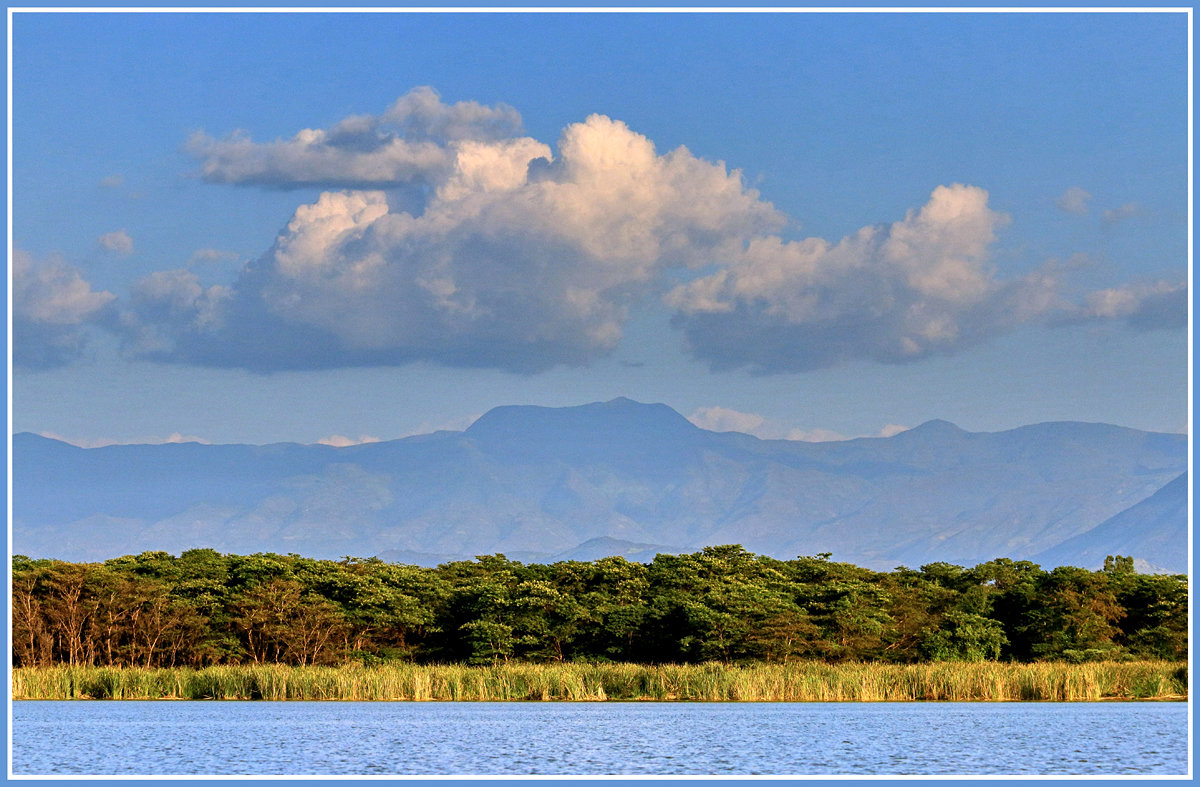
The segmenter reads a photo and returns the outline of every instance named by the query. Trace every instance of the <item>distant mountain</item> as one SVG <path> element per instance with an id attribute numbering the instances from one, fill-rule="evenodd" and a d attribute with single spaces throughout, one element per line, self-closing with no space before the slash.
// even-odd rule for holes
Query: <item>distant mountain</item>
<path id="1" fill-rule="evenodd" d="M 970 433 L 938 420 L 890 437 L 811 444 L 702 430 L 666 405 L 617 400 L 568 408 L 498 407 L 467 429 L 342 448 L 319 445 L 137 445 L 84 449 L 27 433 L 13 437 L 13 539 L 16 552 L 69 559 L 99 559 L 150 549 L 178 552 L 201 545 L 238 553 L 273 551 L 325 557 L 376 555 L 423 564 L 501 551 L 518 560 L 592 559 L 610 553 L 647 561 L 657 551 L 685 551 L 728 542 L 780 558 L 831 551 L 836 559 L 883 569 L 942 560 L 968 565 L 996 557 L 1094 563 L 1093 554 L 1128 554 L 1167 567 L 1186 561 L 1187 508 L 1125 526 L 1143 534 L 1144 557 L 1116 538 L 1124 530 L 1100 527 L 1145 500 L 1187 470 L 1186 438 L 1098 424 L 1047 423 L 996 433 Z"/>
<path id="2" fill-rule="evenodd" d="M 1053 564 L 1068 562 L 1087 568 L 1100 568 L 1108 555 L 1128 555 L 1136 557 L 1138 570 L 1145 572 L 1160 572 L 1183 573 L 1187 572 L 1188 478 L 1183 473 L 1149 497 L 1098 525 L 1036 556 L 1035 560 Z"/>
<path id="3" fill-rule="evenodd" d="M 596 537 L 573 548 L 550 556 L 535 552 L 509 552 L 505 556 L 515 560 L 539 562 L 574 561 L 591 561 L 612 556 L 619 556 L 631 561 L 649 562 L 659 553 L 680 553 L 688 550 L 663 545 L 641 544 L 608 537 Z M 462 559 L 465 555 L 421 553 L 408 550 L 388 550 L 378 555 L 383 561 L 428 566 L 434 566 L 453 560 Z"/>

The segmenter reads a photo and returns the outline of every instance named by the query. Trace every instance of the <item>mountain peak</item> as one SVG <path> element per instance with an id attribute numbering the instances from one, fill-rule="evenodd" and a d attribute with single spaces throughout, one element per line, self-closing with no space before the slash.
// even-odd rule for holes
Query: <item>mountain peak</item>
<path id="1" fill-rule="evenodd" d="M 906 432 L 912 434 L 925 434 L 956 435 L 967 434 L 967 432 L 951 422 L 941 419 L 934 419 L 925 422 Z"/>
<path id="2" fill-rule="evenodd" d="M 239 554 L 283 550 L 322 558 L 408 550 L 405 554 L 595 556 L 604 551 L 651 560 L 655 551 L 687 551 L 707 545 L 740 543 L 753 552 L 780 557 L 834 551 L 841 560 L 874 569 L 942 561 L 968 565 L 996 558 L 1029 559 L 1086 532 L 1105 554 L 1128 554 L 1173 569 L 1187 554 L 1187 437 L 1085 425 L 972 434 L 936 420 L 889 439 L 806 444 L 752 440 L 701 430 L 668 406 L 620 398 L 572 407 L 501 407 L 489 412 L 464 433 L 363 445 L 340 452 L 321 446 L 131 445 L 89 451 L 28 434 L 13 439 L 11 540 L 16 551 L 32 556 L 98 560 L 149 550 L 183 551 L 201 545 Z M 1067 564 L 1083 557 L 1079 541 L 1060 553 Z M 1138 542 L 1120 541 L 1137 522 Z"/>
<path id="3" fill-rule="evenodd" d="M 469 437 L 486 440 L 507 439 L 576 439 L 585 434 L 599 436 L 612 440 L 625 438 L 678 436 L 689 435 L 700 430 L 672 408 L 664 404 L 644 404 L 622 396 L 608 401 L 565 407 L 552 407 L 525 405 L 500 406 L 490 410 L 474 422 L 464 433 Z"/>

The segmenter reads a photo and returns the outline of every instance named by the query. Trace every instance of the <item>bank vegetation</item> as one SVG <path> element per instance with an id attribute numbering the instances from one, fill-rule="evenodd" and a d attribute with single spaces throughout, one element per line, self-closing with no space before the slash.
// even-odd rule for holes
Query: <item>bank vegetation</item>
<path id="1" fill-rule="evenodd" d="M 201 668 L 73 667 L 17 668 L 13 676 L 13 696 L 19 699 L 439 701 L 735 701 L 764 702 L 923 701 L 1040 701 L 1185 700 L 1187 695 L 1186 667 L 1170 662 L 1037 663 L 1029 664 L 991 662 L 906 664 L 800 661 L 787 664 L 726 665 L 542 664 L 504 664 L 491 666 L 394 664 L 371 666 L 224 665 Z"/>
<path id="2" fill-rule="evenodd" d="M 806 696 L 842 691 L 864 696 L 943 697 L 939 676 L 953 672 L 997 688 L 963 690 L 1003 698 L 1050 697 L 1067 689 L 1028 687 L 1046 669 L 1045 687 L 1086 678 L 1075 693 L 1123 696 L 1144 680 L 1131 664 L 1183 662 L 1187 656 L 1187 576 L 1138 574 L 1129 558 L 1111 558 L 1100 571 L 1000 559 L 970 567 L 939 563 L 880 572 L 834 561 L 826 554 L 779 561 L 730 544 L 637 564 L 620 558 L 527 565 L 495 554 L 426 568 L 367 559 L 320 560 L 281 554 L 227 555 L 200 548 L 178 556 L 156 551 L 87 564 L 14 556 L 12 648 L 19 682 L 56 681 L 90 697 L 103 681 L 166 681 L 155 668 L 179 668 L 163 696 L 209 696 L 193 682 L 221 684 L 224 675 L 277 676 L 288 684 L 351 681 L 350 695 L 375 691 L 355 681 L 416 681 L 408 688 L 377 691 L 416 697 L 424 680 L 432 694 L 590 696 L 601 692 L 610 697 Z M 1070 671 L 1041 663 L 1105 663 L 1107 672 Z M 273 678 L 253 678 L 260 694 L 278 694 Z M 243 696 L 243 689 L 215 690 L 212 696 Z"/>

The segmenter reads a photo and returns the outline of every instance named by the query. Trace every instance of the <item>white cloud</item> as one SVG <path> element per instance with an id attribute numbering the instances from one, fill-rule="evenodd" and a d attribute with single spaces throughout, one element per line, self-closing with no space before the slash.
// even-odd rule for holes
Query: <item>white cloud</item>
<path id="1" fill-rule="evenodd" d="M 1091 194 L 1082 188 L 1077 186 L 1072 186 L 1065 191 L 1059 197 L 1056 202 L 1057 206 L 1065 212 L 1077 215 L 1085 215 L 1088 211 L 1088 202 L 1091 198 Z"/>
<path id="2" fill-rule="evenodd" d="M 846 440 L 846 437 L 840 433 L 832 430 L 821 428 L 810 429 L 812 430 L 796 429 L 791 430 L 786 439 L 807 442 L 833 442 Z"/>
<path id="3" fill-rule="evenodd" d="M 697 408 L 688 418 L 696 426 L 713 432 L 738 432 L 755 436 L 761 439 L 775 440 L 782 439 L 808 441 L 812 442 L 845 439 L 840 434 L 824 429 L 803 430 L 790 427 L 759 414 L 743 412 L 719 406 Z"/>
<path id="4" fill-rule="evenodd" d="M 1140 215 L 1142 209 L 1135 202 L 1128 202 L 1116 208 L 1103 211 L 1101 217 L 1104 223 L 1111 225 L 1118 223 L 1135 216 Z"/>
<path id="5" fill-rule="evenodd" d="M 115 297 L 111 293 L 94 291 L 77 270 L 58 259 L 37 263 L 28 253 L 16 249 L 13 255 L 13 278 L 14 314 L 32 322 L 59 325 L 77 325 L 85 322 Z"/>
<path id="6" fill-rule="evenodd" d="M 299 207 L 271 250 L 245 270 L 220 318 L 201 327 L 183 311 L 156 320 L 138 309 L 138 325 L 157 325 L 170 346 L 197 357 L 223 353 L 227 364 L 288 366 L 394 363 L 422 359 L 457 365 L 497 367 L 526 373 L 562 364 L 582 364 L 609 352 L 620 339 L 630 305 L 655 289 L 665 266 L 702 265 L 736 252 L 745 236 L 779 228 L 784 219 L 722 164 L 703 161 L 682 148 L 660 156 L 649 139 L 608 118 L 597 115 L 565 128 L 554 160 L 549 147 L 528 139 L 463 142 L 420 215 L 389 205 L 390 193 L 378 190 L 325 191 L 315 203 Z"/>
<path id="7" fill-rule="evenodd" d="M 429 434 L 439 431 L 464 431 L 481 417 L 484 413 L 475 413 L 464 416 L 458 416 L 439 423 L 425 421 L 415 427 L 408 429 L 397 437 L 405 437 Z"/>
<path id="8" fill-rule="evenodd" d="M 128 255 L 134 252 L 133 240 L 124 229 L 102 234 L 97 240 L 98 244 L 105 250 L 122 255 Z"/>
<path id="9" fill-rule="evenodd" d="M 178 432 L 173 432 L 161 441 L 164 443 L 196 443 L 209 444 L 209 441 L 203 438 L 192 435 L 184 435 Z"/>
<path id="10" fill-rule="evenodd" d="M 555 147 L 520 134 L 520 118 L 511 107 L 442 102 L 433 90 L 419 87 L 379 115 L 353 115 L 325 129 L 305 129 L 289 139 L 257 144 L 243 133 L 219 141 L 200 134 L 189 145 L 210 181 L 277 188 L 326 187 L 312 203 L 300 205 L 269 251 L 245 265 L 232 287 L 205 287 L 187 271 L 162 272 L 138 284 L 121 318 L 127 349 L 144 357 L 259 370 L 402 364 L 417 361 L 534 373 L 560 365 L 583 365 L 607 354 L 620 342 L 632 306 L 663 295 L 691 353 L 718 369 L 745 368 L 757 373 L 804 371 L 856 360 L 901 363 L 959 351 L 1030 321 L 1082 311 L 1059 294 L 1063 267 L 1051 265 L 1019 279 L 1005 281 L 992 270 L 991 248 L 1008 217 L 989 207 L 987 191 L 968 185 L 937 186 L 926 204 L 890 225 L 866 227 L 835 243 L 819 238 L 783 240 L 787 219 L 746 184 L 740 172 L 694 156 L 684 147 L 660 154 L 648 138 L 601 114 L 565 127 Z M 1079 205 L 1083 195 L 1067 192 L 1066 206 Z"/>
<path id="11" fill-rule="evenodd" d="M 195 273 L 182 269 L 155 272 L 135 282 L 127 308 L 120 312 L 119 325 L 129 347 L 136 354 L 151 357 L 170 357 L 176 350 L 176 336 L 214 330 L 225 326 L 232 293 L 229 287 L 218 285 L 203 287 Z"/>
<path id="12" fill-rule="evenodd" d="M 1056 277 L 1043 270 L 1017 281 L 1003 282 L 994 277 L 989 261 L 989 247 L 1008 217 L 989 208 L 987 192 L 974 186 L 939 186 L 920 210 L 909 212 L 905 219 L 885 227 L 866 227 L 834 244 L 818 238 L 786 242 L 777 237 L 753 237 L 728 267 L 675 288 L 664 300 L 677 310 L 676 324 L 684 328 L 691 351 L 717 368 L 749 367 L 756 372 L 803 371 L 861 358 L 900 364 L 938 353 L 952 353 L 1054 308 L 1058 301 Z"/>
<path id="13" fill-rule="evenodd" d="M 337 434 L 318 439 L 317 444 L 326 445 L 336 447 L 345 447 L 380 442 L 380 438 L 366 435 L 362 435 L 356 439 Z"/>
<path id="14" fill-rule="evenodd" d="M 687 419 L 700 428 L 716 432 L 738 432 L 755 436 L 761 439 L 782 439 L 807 442 L 830 442 L 851 439 L 842 433 L 826 428 L 800 428 L 790 427 L 757 414 L 743 412 L 719 406 L 697 408 Z M 873 437 L 889 437 L 907 431 L 908 427 L 888 423 Z"/>
<path id="15" fill-rule="evenodd" d="M 444 105 L 435 90 L 422 86 L 399 98 L 383 115 L 354 115 L 327 129 L 303 129 L 290 139 L 257 144 L 243 131 L 219 140 L 198 131 L 187 143 L 187 151 L 200 160 L 202 178 L 214 182 L 287 188 L 306 186 L 358 188 L 441 182 L 454 167 L 458 142 L 504 140 L 520 131 L 520 114 L 506 105 L 488 107 L 470 101 Z"/>
<path id="16" fill-rule="evenodd" d="M 179 432 L 174 432 L 166 436 L 146 436 L 122 439 L 101 437 L 97 438 L 68 438 L 53 432 L 44 431 L 38 433 L 44 437 L 68 443 L 83 448 L 96 448 L 114 445 L 136 445 L 192 443 L 211 444 L 208 440 L 192 435 L 186 435 Z"/>
<path id="17" fill-rule="evenodd" d="M 742 412 L 717 406 L 696 409 L 688 418 L 692 423 L 699 427 L 710 431 L 721 432 L 733 431 L 762 436 L 757 433 L 766 423 L 765 417 L 755 414 Z"/>
<path id="18" fill-rule="evenodd" d="M 1188 290 L 1186 284 L 1160 281 L 1153 283 L 1133 283 L 1090 293 L 1085 298 L 1082 308 L 1067 316 L 1069 320 L 1079 321 L 1094 320 L 1122 320 L 1132 327 L 1142 329 L 1181 328 L 1187 326 L 1188 300 Z"/>
<path id="19" fill-rule="evenodd" d="M 12 252 L 13 360 L 18 366 L 45 367 L 60 365 L 76 358 L 82 353 L 87 337 L 86 326 L 106 322 L 110 317 L 115 295 L 106 291 L 95 291 L 76 269 L 57 258 L 37 262 L 27 253 L 18 249 Z"/>
<path id="20" fill-rule="evenodd" d="M 798 429 L 791 430 L 787 439 L 809 442 L 830 442 L 847 440 L 852 438 L 836 431 L 822 428 L 816 428 L 808 430 Z M 909 430 L 910 427 L 894 424 L 886 424 L 877 433 L 866 435 L 857 435 L 859 437 L 888 438 Z"/>

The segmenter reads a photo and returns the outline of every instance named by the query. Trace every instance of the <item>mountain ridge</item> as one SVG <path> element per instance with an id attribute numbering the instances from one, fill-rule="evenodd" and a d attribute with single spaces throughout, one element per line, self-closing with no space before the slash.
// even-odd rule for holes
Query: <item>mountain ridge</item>
<path id="1" fill-rule="evenodd" d="M 321 556 L 401 554 L 468 557 L 497 551 L 538 561 L 596 548 L 637 553 L 663 544 L 682 551 L 718 543 L 740 543 L 753 551 L 785 557 L 831 551 L 841 560 L 887 569 L 896 565 L 1032 557 L 1053 549 L 1142 501 L 1187 470 L 1186 437 L 1083 422 L 1047 422 L 999 432 L 969 432 L 939 418 L 893 436 L 810 443 L 703 430 L 666 405 L 618 399 L 565 408 L 517 405 L 494 408 L 466 429 L 342 447 L 279 442 L 266 445 L 185 443 L 84 448 L 29 433 L 13 435 L 14 549 L 65 558 L 101 559 L 144 549 L 175 551 L 206 545 L 224 551 L 289 551 Z"/>

